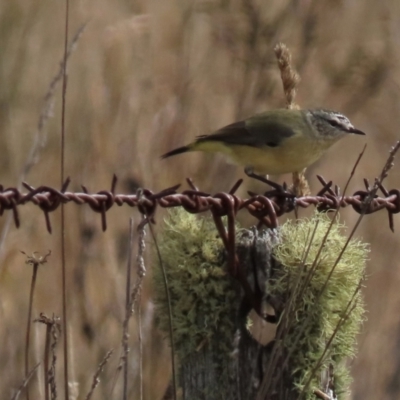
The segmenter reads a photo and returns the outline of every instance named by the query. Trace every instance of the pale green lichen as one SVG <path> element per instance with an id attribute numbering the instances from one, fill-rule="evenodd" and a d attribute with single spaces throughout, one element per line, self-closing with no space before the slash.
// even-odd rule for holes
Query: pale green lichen
<path id="1" fill-rule="evenodd" d="M 286 222 L 280 229 L 281 242 L 274 248 L 273 255 L 281 265 L 270 285 L 271 295 L 288 300 L 290 293 L 299 293 L 295 296 L 292 317 L 292 327 L 288 329 L 283 340 L 283 346 L 290 355 L 289 364 L 297 386 L 300 391 L 311 378 L 305 398 L 314 398 L 312 391 L 320 386 L 321 372 L 328 370 L 330 365 L 333 370 L 336 392 L 340 400 L 347 391 L 350 380 L 349 372 L 345 365 L 347 359 L 355 356 L 357 338 L 365 314 L 362 296 L 357 288 L 364 278 L 366 262 L 369 250 L 366 244 L 354 239 L 350 240 L 340 260 L 336 262 L 347 241 L 343 226 L 336 221 L 332 225 L 330 219 L 326 214 L 318 213 L 312 218 Z M 316 259 L 316 268 L 303 291 L 298 289 L 305 280 Z M 320 366 L 315 370 L 317 364 L 332 336 L 334 336 Z M 351 316 L 343 320 L 350 301 Z M 329 233 L 326 242 L 322 242 L 329 228 Z M 327 280 L 335 263 L 336 265 L 328 281 Z M 334 333 L 339 324 L 340 328 Z"/>
<path id="2" fill-rule="evenodd" d="M 218 354 L 228 354 L 232 349 L 232 339 L 235 327 L 234 322 L 235 313 L 238 308 L 238 297 L 234 291 L 232 279 L 226 271 L 225 266 L 226 262 L 224 247 L 211 218 L 202 218 L 187 212 L 179 207 L 169 211 L 162 234 L 158 237 L 162 261 L 166 272 L 171 302 L 173 332 L 176 352 L 181 360 L 187 355 L 196 351 L 204 346 Z M 158 311 L 157 318 L 160 327 L 167 335 L 169 332 L 169 314 L 165 294 L 165 283 L 159 266 L 154 270 L 155 280 L 155 300 Z"/>

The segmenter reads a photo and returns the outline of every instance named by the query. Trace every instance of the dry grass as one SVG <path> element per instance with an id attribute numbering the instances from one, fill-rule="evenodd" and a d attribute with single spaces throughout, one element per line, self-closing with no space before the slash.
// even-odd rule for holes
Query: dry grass
<path id="1" fill-rule="evenodd" d="M 72 179 L 74 190 L 83 182 L 92 191 L 109 188 L 113 172 L 120 178 L 119 191 L 127 192 L 139 185 L 159 190 L 191 176 L 202 190 L 214 192 L 228 189 L 243 172 L 216 157 L 194 154 L 161 162 L 159 154 L 243 116 L 285 105 L 273 49 L 277 42 L 284 41 L 293 52 L 293 61 L 302 78 L 296 101 L 303 107 L 323 106 L 345 112 L 367 135 L 368 149 L 352 182 L 350 191 L 360 188 L 364 177 L 372 179 L 378 174 L 390 147 L 399 136 L 399 58 L 398 47 L 400 7 L 396 0 L 381 2 L 314 1 L 202 0 L 187 2 L 157 0 L 123 1 L 88 0 L 71 4 L 71 37 L 85 22 L 90 21 L 70 59 L 66 115 L 66 172 Z M 101 233 L 99 217 L 87 208 L 70 205 L 66 208 L 67 230 L 66 234 L 69 306 L 70 376 L 81 399 L 89 392 L 96 369 L 110 348 L 119 349 L 125 309 L 125 269 L 128 247 L 130 210 L 117 208 L 109 213 L 107 233 Z M 61 2 L 4 0 L 0 3 L 0 150 L 0 182 L 7 186 L 17 185 L 34 144 L 44 96 L 58 70 L 63 51 L 64 6 Z M 11 225 L 0 246 L 0 392 L 4 398 L 11 398 L 13 389 L 19 388 L 24 376 L 24 329 L 26 321 L 31 273 L 20 251 L 45 253 L 52 249 L 47 265 L 40 266 L 37 279 L 33 316 L 61 314 L 60 285 L 59 214 L 51 215 L 54 231 L 51 236 L 45 231 L 44 218 L 31 206 L 21 208 L 22 227 L 18 230 Z M 371 244 L 370 278 L 365 293 L 369 316 L 360 339 L 360 354 L 354 365 L 354 398 L 373 399 L 398 397 L 400 360 L 396 347 L 399 339 L 399 236 L 390 233 L 383 212 L 365 218 L 358 233 Z M 158 332 L 153 329 L 150 280 L 146 277 L 142 297 L 142 312 L 144 363 L 144 399 L 159 399 L 168 383 L 168 353 Z M 40 134 L 42 146 L 26 179 L 30 184 L 59 186 L 60 104 L 61 94 L 58 88 L 54 96 L 54 114 Z M 359 138 L 350 138 L 336 145 L 324 159 L 308 170 L 312 192 L 317 188 L 316 172 L 343 186 L 363 145 Z M 118 360 L 115 354 L 105 367 L 103 378 L 92 398 L 108 399 Z M 35 323 L 32 328 L 30 366 L 34 366 L 43 355 L 45 327 Z M 31 380 L 31 398 L 44 398 L 39 385 L 42 381 L 40 373 Z M 130 384 L 131 398 L 137 397 L 137 366 L 132 362 Z M 130 341 L 133 360 L 137 353 L 137 331 L 132 319 Z M 400 174 L 397 165 L 386 183 L 390 187 L 399 187 Z M 349 209 L 341 214 L 350 227 L 358 216 Z M 7 215 L 0 218 L 0 231 L 7 227 Z M 113 394 L 120 397 L 121 385 L 117 382 Z M 256 183 L 250 183 L 252 190 L 257 190 Z"/>

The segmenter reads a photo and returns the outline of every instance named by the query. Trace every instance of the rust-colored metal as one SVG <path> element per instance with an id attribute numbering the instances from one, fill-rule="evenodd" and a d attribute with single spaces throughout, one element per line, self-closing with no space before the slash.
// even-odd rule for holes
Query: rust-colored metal
<path id="1" fill-rule="evenodd" d="M 73 202 L 79 205 L 88 204 L 93 211 L 100 213 L 103 231 L 107 228 L 106 219 L 106 212 L 115 205 L 135 207 L 152 222 L 158 206 L 165 208 L 176 207 L 180 206 L 190 213 L 200 213 L 206 211 L 212 211 L 213 215 L 224 216 L 230 216 L 229 221 L 241 210 L 245 209 L 262 224 L 270 228 L 276 228 L 278 224 L 278 217 L 293 210 L 297 207 L 306 208 L 314 204 L 320 211 L 351 206 L 358 213 L 370 214 L 385 209 L 389 216 L 389 226 L 393 231 L 393 215 L 400 212 L 400 189 L 387 189 L 382 185 L 378 186 L 382 196 L 375 195 L 373 199 L 367 207 L 365 201 L 371 193 L 369 183 L 365 181 L 365 190 L 359 190 L 350 196 L 342 196 L 338 187 L 318 176 L 322 188 L 315 196 L 295 197 L 283 187 L 276 186 L 271 190 L 263 194 L 250 193 L 249 198 L 245 199 L 240 198 L 234 194 L 241 184 L 241 179 L 236 183 L 228 193 L 219 193 L 212 195 L 201 191 L 188 179 L 189 189 L 178 193 L 179 184 L 156 193 L 144 188 L 135 194 L 115 194 L 117 179 L 114 175 L 111 186 L 111 190 L 102 190 L 95 193 L 89 193 L 86 187 L 82 186 L 83 192 L 67 192 L 68 178 L 60 190 L 47 186 L 42 186 L 35 188 L 24 182 L 24 188 L 29 191 L 25 193 L 14 187 L 5 188 L 0 184 L 0 216 L 7 211 L 12 211 L 15 225 L 19 227 L 21 222 L 18 210 L 19 206 L 29 203 L 36 205 L 44 212 L 47 229 L 50 233 L 52 229 L 49 214 L 59 208 L 61 203 Z M 232 238 L 232 227 L 227 236 Z"/>

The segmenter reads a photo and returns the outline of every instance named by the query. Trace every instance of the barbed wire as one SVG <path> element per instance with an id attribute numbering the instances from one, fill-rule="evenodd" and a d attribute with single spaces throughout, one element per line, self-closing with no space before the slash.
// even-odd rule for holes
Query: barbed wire
<path id="1" fill-rule="evenodd" d="M 238 181 L 228 193 L 223 192 L 213 195 L 200 191 L 191 180 L 187 179 L 190 189 L 178 192 L 181 185 L 176 185 L 156 193 L 148 189 L 140 189 L 134 194 L 119 194 L 115 193 L 117 178 L 114 174 L 110 190 L 101 190 L 96 193 L 89 193 L 86 187 L 82 185 L 82 192 L 72 192 L 66 191 L 70 183 L 69 177 L 65 182 L 60 190 L 49 186 L 42 186 L 35 188 L 23 182 L 26 194 L 14 187 L 5 188 L 0 183 L 0 217 L 7 211 L 12 211 L 15 225 L 18 229 L 20 222 L 19 207 L 28 203 L 38 206 L 44 214 L 48 232 L 52 232 L 50 213 L 58 209 L 61 203 L 65 204 L 71 202 L 80 205 L 87 204 L 95 212 L 101 214 L 102 228 L 104 232 L 107 228 L 106 214 L 114 205 L 135 207 L 151 221 L 154 217 L 157 207 L 168 208 L 181 206 L 190 213 L 198 213 L 210 210 L 214 215 L 223 216 L 245 209 L 261 223 L 270 228 L 278 227 L 277 217 L 290 212 L 297 207 L 307 208 L 312 205 L 316 206 L 319 211 L 330 210 L 351 206 L 357 213 L 370 214 L 384 209 L 388 212 L 390 229 L 394 231 L 393 215 L 400 212 L 400 189 L 394 189 L 388 190 L 380 184 L 379 189 L 383 196 L 375 195 L 372 201 L 365 202 L 372 193 L 368 181 L 364 180 L 365 190 L 358 190 L 351 196 L 341 196 L 339 187 L 333 185 L 332 181 L 326 182 L 321 176 L 317 176 L 323 188 L 314 196 L 296 197 L 285 187 L 274 183 L 274 189 L 261 194 L 249 193 L 249 198 L 245 199 L 239 198 L 235 193 L 242 183 L 242 179 Z"/>

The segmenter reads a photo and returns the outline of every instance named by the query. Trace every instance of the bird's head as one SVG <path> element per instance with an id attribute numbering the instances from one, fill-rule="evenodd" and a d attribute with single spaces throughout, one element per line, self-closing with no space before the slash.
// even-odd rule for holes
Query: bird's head
<path id="1" fill-rule="evenodd" d="M 336 138 L 338 139 L 343 136 L 347 134 L 354 134 L 365 135 L 365 133 L 360 130 L 355 128 L 350 121 L 346 116 L 338 112 L 329 110 L 321 109 L 316 109 L 312 110 L 307 110 L 307 117 L 310 123 L 316 131 L 319 134 L 325 137 Z"/>

